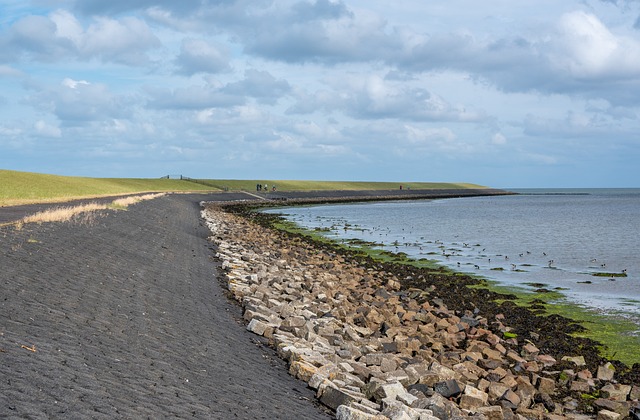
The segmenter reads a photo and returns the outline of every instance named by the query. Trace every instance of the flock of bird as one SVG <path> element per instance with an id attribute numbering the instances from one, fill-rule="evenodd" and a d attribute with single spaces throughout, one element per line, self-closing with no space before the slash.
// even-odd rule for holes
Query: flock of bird
<path id="1" fill-rule="evenodd" d="M 525 268 L 543 265 L 547 268 L 560 270 L 554 258 L 550 258 L 546 251 L 534 253 L 528 250 L 518 253 L 512 260 L 508 255 L 496 254 L 489 256 L 486 248 L 479 244 L 472 245 L 468 243 L 462 242 L 460 250 L 460 243 L 454 242 L 447 246 L 442 240 L 426 241 L 424 237 L 420 237 L 421 242 L 402 242 L 398 239 L 389 244 L 399 251 L 400 247 L 411 248 L 417 248 L 420 255 L 440 255 L 449 261 L 457 256 L 464 260 L 473 259 L 487 261 L 481 266 L 479 262 L 472 265 L 477 270 L 487 268 L 491 270 L 503 270 L 508 267 L 515 272 L 525 272 Z M 587 270 L 595 271 L 606 269 L 607 265 L 605 262 L 600 262 L 595 258 L 591 258 L 586 266 Z M 380 226 L 370 229 L 369 234 L 387 238 L 391 229 Z M 356 226 L 349 226 L 355 230 L 366 231 Z M 463 263 L 457 261 L 455 266 L 462 267 Z M 621 274 L 627 275 L 627 269 L 622 269 Z M 412 232 L 408 231 L 407 236 L 413 236 Z M 402 237 L 402 241 L 406 241 L 406 235 Z M 431 251 L 425 253 L 430 247 Z M 471 265 L 468 261 L 465 265 Z M 434 246 L 438 251 L 433 250 Z M 608 280 L 615 280 L 613 277 Z"/>
<path id="2" fill-rule="evenodd" d="M 486 248 L 479 244 L 460 243 L 456 242 L 447 245 L 440 239 L 430 241 L 420 236 L 421 242 L 405 242 L 407 236 L 413 236 L 413 232 L 408 231 L 406 236 L 402 236 L 402 243 L 399 238 L 391 242 L 384 240 L 378 242 L 386 246 L 393 246 L 397 252 L 401 247 L 418 249 L 420 255 L 440 255 L 449 262 L 452 258 L 458 257 L 463 260 L 481 260 L 486 263 L 473 263 L 474 268 L 478 270 L 486 268 L 490 270 L 503 270 L 508 267 L 515 272 L 525 272 L 527 267 L 542 266 L 551 269 L 562 269 L 557 266 L 555 259 L 549 257 L 546 251 L 534 253 L 528 250 L 520 253 L 512 259 L 507 255 L 498 254 L 488 255 Z M 337 230 L 337 225 L 346 231 L 350 230 L 364 232 L 368 230 L 370 236 L 377 235 L 378 238 L 388 238 L 391 231 L 388 227 L 377 226 L 370 229 L 366 229 L 356 226 L 334 222 L 330 226 L 330 230 Z M 600 262 L 595 258 L 591 258 L 585 268 L 592 271 L 606 269 L 606 262 Z M 456 266 L 462 268 L 463 263 L 457 261 Z M 627 275 L 627 269 L 622 269 L 621 274 Z M 465 261 L 464 266 L 473 264 Z"/>

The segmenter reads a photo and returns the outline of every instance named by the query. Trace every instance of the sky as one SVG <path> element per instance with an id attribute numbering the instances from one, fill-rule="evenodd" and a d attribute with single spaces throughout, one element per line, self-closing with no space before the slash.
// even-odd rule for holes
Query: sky
<path id="1" fill-rule="evenodd" d="M 274 0 L 0 0 L 0 169 L 79 176 L 155 178 L 170 174 L 195 178 L 423 182 L 467 182 L 502 188 L 531 187 L 640 187 L 640 0 L 433 0 L 308 0 L 296 1 Z"/>

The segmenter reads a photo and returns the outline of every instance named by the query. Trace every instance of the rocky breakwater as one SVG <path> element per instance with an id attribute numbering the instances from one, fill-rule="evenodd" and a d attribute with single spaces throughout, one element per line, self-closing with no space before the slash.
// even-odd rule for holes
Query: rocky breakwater
<path id="1" fill-rule="evenodd" d="M 242 217 L 208 206 L 202 213 L 212 233 L 210 240 L 215 243 L 229 291 L 243 306 L 247 329 L 270 340 L 280 356 L 289 362 L 289 372 L 316 390 L 319 401 L 334 410 L 338 419 L 601 419 L 628 419 L 640 396 L 639 385 L 617 383 L 614 365 L 604 364 L 592 370 L 586 369 L 582 356 L 569 354 L 561 361 L 540 351 L 535 342 L 518 340 L 508 333 L 508 316 L 500 314 L 487 318 L 474 307 L 462 312 L 450 310 L 429 290 L 403 289 L 400 279 L 392 273 L 364 266 L 329 251 L 319 249 L 299 239 L 265 228 Z M 591 404 L 585 405 L 584 398 L 590 399 Z"/>

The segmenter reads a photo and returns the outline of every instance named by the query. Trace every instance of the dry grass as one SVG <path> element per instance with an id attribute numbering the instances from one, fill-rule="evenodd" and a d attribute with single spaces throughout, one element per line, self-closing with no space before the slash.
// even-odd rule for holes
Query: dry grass
<path id="1" fill-rule="evenodd" d="M 117 207 L 124 207 L 124 208 L 142 201 L 151 200 L 165 195 L 165 193 L 159 193 L 155 194 L 149 194 L 138 196 L 131 196 L 117 199 L 112 202 L 112 206 Z"/>
<path id="2" fill-rule="evenodd" d="M 25 217 L 21 220 L 15 223 L 16 228 L 20 229 L 24 224 L 31 223 L 67 222 L 79 216 L 83 216 L 78 220 L 82 223 L 88 223 L 92 222 L 97 211 L 110 209 L 121 210 L 125 209 L 130 205 L 143 201 L 154 199 L 165 195 L 165 193 L 159 193 L 155 194 L 149 194 L 138 196 L 131 196 L 114 200 L 111 204 L 88 203 L 83 205 L 63 207 L 59 207 L 36 213 Z"/>
<path id="3" fill-rule="evenodd" d="M 88 212 L 94 212 L 94 211 L 107 209 L 107 205 L 92 203 L 83 205 L 70 207 L 60 207 L 36 213 L 22 219 L 22 223 L 36 223 L 59 222 L 63 222 L 71 220 L 76 215 Z"/>

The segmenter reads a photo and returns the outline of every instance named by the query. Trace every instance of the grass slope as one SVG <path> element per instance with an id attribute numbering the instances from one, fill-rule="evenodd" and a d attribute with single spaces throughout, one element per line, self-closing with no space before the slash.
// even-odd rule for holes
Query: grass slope
<path id="1" fill-rule="evenodd" d="M 0 206 L 18 205 L 39 202 L 55 202 L 81 198 L 144 192 L 153 192 L 215 190 L 214 187 L 181 180 L 167 179 L 104 178 L 71 177 L 4 170 L 0 170 Z"/>
<path id="2" fill-rule="evenodd" d="M 267 180 L 196 180 L 117 178 L 102 178 L 72 177 L 5 170 L 0 170 L 0 206 L 6 206 L 42 202 L 56 202 L 82 198 L 144 192 L 201 191 L 236 190 L 255 191 L 257 183 L 265 185 L 270 189 L 275 185 L 281 191 L 356 190 L 395 190 L 401 187 L 415 189 L 452 189 L 487 188 L 479 185 L 459 183 L 437 183 L 415 182 L 404 183 L 392 182 L 357 182 L 323 181 Z"/>
<path id="3" fill-rule="evenodd" d="M 398 190 L 401 184 L 403 188 L 420 189 L 465 189 L 474 188 L 481 189 L 486 187 L 474 184 L 458 183 L 440 183 L 418 182 L 371 182 L 349 181 L 311 181 L 307 180 L 303 181 L 289 180 L 202 180 L 199 181 L 216 188 L 234 190 L 255 191 L 257 184 L 267 185 L 270 190 L 274 184 L 281 191 L 310 191 L 333 190 Z"/>

